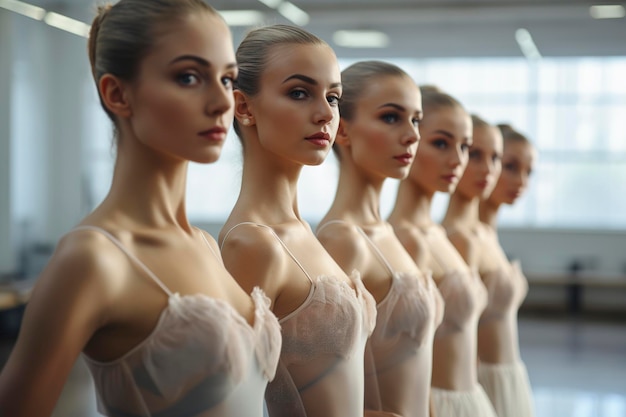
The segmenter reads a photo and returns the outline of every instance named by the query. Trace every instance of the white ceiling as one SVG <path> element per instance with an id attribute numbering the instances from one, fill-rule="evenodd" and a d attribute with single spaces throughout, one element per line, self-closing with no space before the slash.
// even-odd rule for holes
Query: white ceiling
<path id="1" fill-rule="evenodd" d="M 310 22 L 304 27 L 329 42 L 340 57 L 353 58 L 416 57 L 452 57 L 523 56 L 515 40 L 515 29 L 522 28 L 529 30 L 542 56 L 626 56 L 626 19 L 595 20 L 589 16 L 589 6 L 600 2 L 576 0 L 343 0 L 291 0 L 295 4 L 310 14 Z M 390 45 L 383 49 L 347 49 L 332 44 L 332 34 L 339 29 L 375 29 L 385 31 L 390 37 Z M 30 0 L 48 10 L 61 12 L 89 23 L 94 12 L 94 0 Z M 267 23 L 291 23 L 275 11 L 256 0 L 214 0 L 208 2 L 219 10 L 256 9 L 263 12 Z M 236 44 L 248 28 L 233 28 Z M 611 0 L 607 3 L 620 4 L 625 2 Z"/>

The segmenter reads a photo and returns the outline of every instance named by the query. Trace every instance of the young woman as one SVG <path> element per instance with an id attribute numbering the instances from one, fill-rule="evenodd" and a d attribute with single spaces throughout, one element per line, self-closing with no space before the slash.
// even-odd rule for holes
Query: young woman
<path id="1" fill-rule="evenodd" d="M 220 234 L 223 258 L 226 266 L 245 290 L 259 285 L 271 300 L 274 313 L 280 318 L 283 342 L 276 378 L 268 387 L 266 399 L 271 417 L 363 417 L 364 346 L 375 324 L 375 302 L 358 277 L 346 275 L 318 241 L 308 224 L 300 217 L 297 201 L 297 182 L 303 166 L 321 164 L 331 149 L 339 123 L 338 103 L 342 93 L 340 72 L 334 52 L 324 41 L 297 27 L 277 25 L 252 30 L 240 44 L 236 54 L 240 72 L 235 97 L 235 127 L 243 146 L 243 173 L 240 195 Z"/>
<path id="2" fill-rule="evenodd" d="M 527 138 L 507 125 L 500 125 L 500 130 L 504 139 L 502 162 L 502 171 L 492 193 L 480 203 L 480 218 L 484 230 L 481 242 L 481 250 L 484 254 L 481 258 L 481 274 L 489 293 L 489 302 L 480 322 L 478 335 L 479 379 L 490 398 L 499 416 L 530 417 L 534 415 L 531 389 L 526 369 L 521 359 L 519 348 L 517 314 L 519 308 L 527 293 L 528 285 L 518 263 L 509 261 L 498 239 L 497 230 L 497 213 L 503 204 L 512 205 L 525 191 L 533 168 L 535 157 L 535 150 Z"/>
<path id="3" fill-rule="evenodd" d="M 419 137 L 418 125 L 422 117 L 421 98 L 418 86 L 403 70 L 391 64 L 375 61 L 367 61 L 354 64 L 342 72 L 343 94 L 339 104 L 341 117 L 335 149 L 340 165 L 340 177 L 335 199 L 330 209 L 318 227 L 318 238 L 345 272 L 358 270 L 365 285 L 377 302 L 377 325 L 367 344 L 366 368 L 365 409 L 393 412 L 404 417 L 427 417 L 429 413 L 429 401 L 432 360 L 432 345 L 434 332 L 442 317 L 443 302 L 432 279 L 420 271 L 380 213 L 380 196 L 385 178 L 403 179 L 407 176 L 417 150 Z"/>
<path id="4" fill-rule="evenodd" d="M 232 85 L 238 74 L 229 28 L 217 13 L 201 0 L 122 0 L 114 5 L 101 8 L 93 23 L 88 47 L 93 74 L 103 107 L 114 123 L 118 150 L 111 189 L 104 201 L 62 240 L 39 279 L 26 311 L 18 341 L 0 377 L 0 416 L 49 417 L 76 357 L 82 352 L 94 378 L 101 413 L 108 416 L 263 416 L 263 393 L 276 368 L 280 346 L 280 327 L 260 289 L 254 289 L 252 297 L 242 290 L 223 266 L 216 243 L 208 234 L 191 226 L 185 214 L 185 181 L 189 161 L 211 163 L 219 157 L 233 114 Z"/>
<path id="5" fill-rule="evenodd" d="M 478 320 L 487 302 L 487 294 L 478 274 L 470 269 L 463 258 L 447 238 L 445 230 L 433 221 L 430 211 L 433 197 L 436 192 L 453 192 L 468 162 L 468 149 L 472 142 L 472 125 L 470 117 L 457 100 L 433 87 L 422 88 L 424 117 L 420 126 L 421 142 L 408 178 L 400 183 L 395 205 L 389 219 L 403 245 L 416 260 L 424 262 L 423 270 L 430 269 L 445 303 L 444 317 L 435 334 L 433 350 L 432 393 L 434 413 L 438 417 L 493 417 L 495 413 L 487 397 L 478 382 L 476 369 Z"/>
<path id="6" fill-rule="evenodd" d="M 481 268 L 489 259 L 489 254 L 481 254 L 481 241 L 485 235 L 485 230 L 479 218 L 479 205 L 481 200 L 489 196 L 493 189 L 500 174 L 501 168 L 502 146 L 502 136 L 498 128 L 489 124 L 477 115 L 472 115 L 473 135 L 472 145 L 469 150 L 469 159 L 468 164 L 454 192 L 450 197 L 448 207 L 442 222 L 450 240 L 471 268 L 480 272 L 484 272 Z"/>

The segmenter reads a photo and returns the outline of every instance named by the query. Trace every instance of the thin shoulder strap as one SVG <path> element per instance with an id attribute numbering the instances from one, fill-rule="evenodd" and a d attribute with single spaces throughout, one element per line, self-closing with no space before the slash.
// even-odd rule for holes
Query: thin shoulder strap
<path id="1" fill-rule="evenodd" d="M 170 298 L 173 294 L 144 263 L 139 260 L 136 256 L 126 249 L 120 241 L 111 234 L 105 230 L 99 227 L 88 225 L 83 225 L 75 228 L 71 231 L 84 230 L 89 230 L 97 232 L 105 236 L 123 252 L 133 262 L 149 276 Z"/>
<path id="2" fill-rule="evenodd" d="M 317 227 L 317 234 L 324 228 L 332 224 L 344 224 L 356 227 L 358 231 L 365 239 L 381 262 L 389 271 L 393 275 L 395 271 L 377 246 L 365 232 L 361 227 L 355 224 L 351 223 L 341 220 L 331 220 Z"/>
<path id="3" fill-rule="evenodd" d="M 217 255 L 211 246 L 208 240 L 205 235 L 205 232 L 202 230 L 198 228 L 196 228 L 200 233 L 207 246 L 213 255 L 219 260 L 221 260 L 221 257 Z"/>
<path id="4" fill-rule="evenodd" d="M 303 272 L 312 284 L 313 283 L 313 279 L 291 251 L 275 232 L 271 227 L 266 225 L 252 222 L 242 222 L 235 225 L 228 230 L 224 236 L 221 245 L 222 250 L 227 238 L 232 231 L 239 226 L 244 225 L 251 225 L 261 227 L 268 229 L 281 245 L 292 259 Z"/>
<path id="5" fill-rule="evenodd" d="M 445 263 L 440 257 L 438 252 L 433 250 L 430 247 L 430 242 L 429 244 L 429 254 L 430 252 L 432 258 L 435 262 L 442 270 L 447 271 L 450 269 L 446 267 Z M 427 232 L 425 234 L 424 232 L 424 237 L 428 242 L 429 238 L 429 233 Z M 432 227 L 435 228 L 439 226 L 435 225 L 432 225 L 428 227 Z"/>

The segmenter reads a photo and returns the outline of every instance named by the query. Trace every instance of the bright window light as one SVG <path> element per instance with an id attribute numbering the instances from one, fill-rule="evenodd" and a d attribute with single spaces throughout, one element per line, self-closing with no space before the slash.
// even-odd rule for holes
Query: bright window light
<path id="1" fill-rule="evenodd" d="M 80 36 L 87 37 L 89 36 L 90 25 L 80 21 L 52 12 L 48 12 L 44 18 L 44 22 L 49 25 Z"/>
<path id="2" fill-rule="evenodd" d="M 36 20 L 42 20 L 47 12 L 44 9 L 27 3 L 15 0 L 0 0 L 0 7 Z"/>
<path id="3" fill-rule="evenodd" d="M 621 5 L 595 5 L 590 7 L 590 15 L 595 19 L 601 19 L 622 18 L 626 16 L 626 12 L 625 8 Z"/>
<path id="4" fill-rule="evenodd" d="M 528 30 L 523 28 L 521 28 L 516 31 L 515 36 L 517 42 L 525 57 L 530 60 L 536 60 L 541 59 L 541 55 Z"/>
<path id="5" fill-rule="evenodd" d="M 263 22 L 264 16 L 260 11 L 254 10 L 224 10 L 219 12 L 229 26 L 252 26 L 261 24 Z"/>
<path id="6" fill-rule="evenodd" d="M 259 2 L 260 2 L 271 8 L 276 9 L 282 2 L 282 0 L 259 0 Z"/>
<path id="7" fill-rule="evenodd" d="M 333 36 L 333 41 L 339 46 L 351 48 L 385 48 L 389 43 L 389 39 L 388 35 L 380 31 L 368 30 L 341 30 L 335 32 Z"/>
<path id="8" fill-rule="evenodd" d="M 280 14 L 294 23 L 301 26 L 306 25 L 310 20 L 309 16 L 306 12 L 290 2 L 286 1 L 280 3 L 277 10 Z"/>

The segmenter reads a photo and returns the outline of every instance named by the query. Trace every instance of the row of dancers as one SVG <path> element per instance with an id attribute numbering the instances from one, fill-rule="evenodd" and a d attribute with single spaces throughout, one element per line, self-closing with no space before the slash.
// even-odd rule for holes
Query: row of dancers
<path id="1" fill-rule="evenodd" d="M 105 416 L 220 417 L 360 417 L 364 416 L 443 417 L 532 417 L 531 389 L 518 347 L 517 312 L 528 288 L 518 264 L 509 262 L 497 237 L 497 214 L 502 204 L 512 204 L 525 189 L 535 155 L 530 141 L 510 126 L 495 126 L 468 112 L 457 99 L 433 86 L 420 86 L 400 67 L 383 61 L 361 61 L 341 71 L 332 47 L 300 27 L 275 25 L 252 29 L 234 52 L 230 30 L 219 14 L 202 0 L 122 0 L 100 8 L 90 30 L 89 59 L 102 106 L 114 124 L 117 153 L 111 189 L 103 202 L 62 238 L 37 282 L 25 312 L 17 342 L 0 376 L 0 416 L 31 417 L 50 416 L 76 358 L 82 355 L 94 379 L 99 411 Z M 231 123 L 242 144 L 243 164 L 240 194 L 217 239 L 189 223 L 185 203 L 188 162 L 211 163 L 218 160 Z M 302 167 L 321 164 L 333 148 L 340 168 L 335 200 L 314 231 L 299 213 L 296 188 Z M 395 206 L 386 220 L 380 213 L 380 193 L 387 178 L 400 179 Z M 440 225 L 431 218 L 431 202 L 436 192 L 450 193 L 449 207 Z"/>

